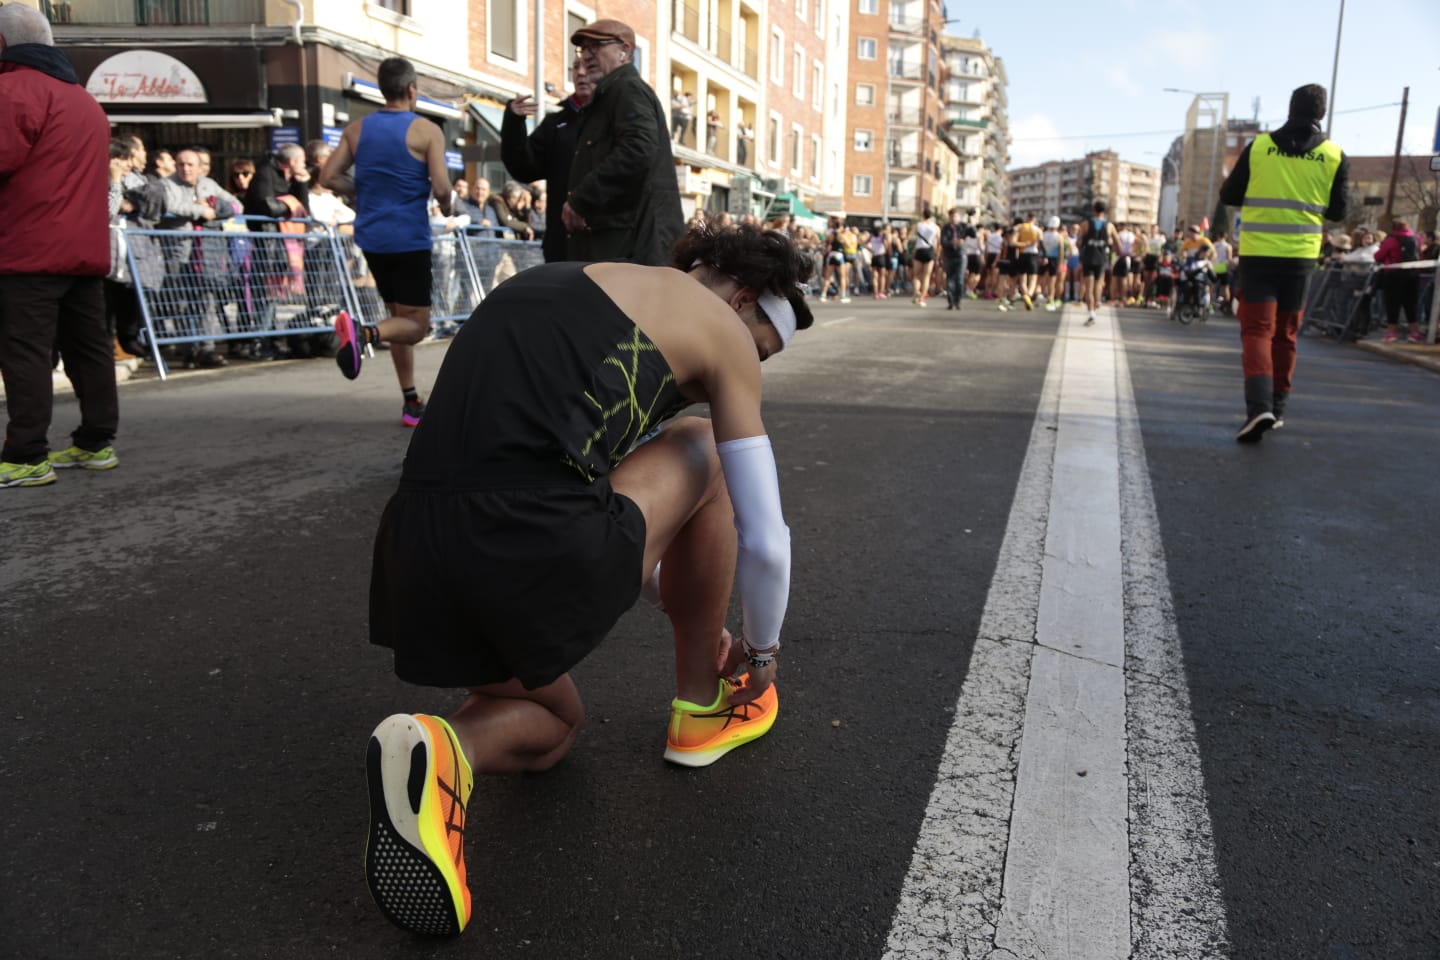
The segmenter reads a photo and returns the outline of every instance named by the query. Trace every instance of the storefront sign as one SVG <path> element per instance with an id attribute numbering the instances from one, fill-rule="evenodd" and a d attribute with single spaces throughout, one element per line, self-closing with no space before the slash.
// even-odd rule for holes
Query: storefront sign
<path id="1" fill-rule="evenodd" d="M 343 131 L 341 127 L 325 126 L 322 129 L 322 137 L 327 145 L 333 149 L 338 147 Z"/>
<path id="2" fill-rule="evenodd" d="M 445 153 L 445 160 L 447 169 L 452 170 L 463 170 L 464 164 L 460 151 L 448 150 Z"/>
<path id="3" fill-rule="evenodd" d="M 279 126 L 271 129 L 271 152 L 277 151 L 283 144 L 301 144 L 301 131 L 299 127 L 293 126 Z"/>
<path id="4" fill-rule="evenodd" d="M 206 90 L 194 71 L 175 58 L 159 52 L 146 50 L 130 50 L 110 57 L 98 65 L 89 77 L 86 88 L 99 102 L 110 104 L 199 104 L 208 102 Z"/>

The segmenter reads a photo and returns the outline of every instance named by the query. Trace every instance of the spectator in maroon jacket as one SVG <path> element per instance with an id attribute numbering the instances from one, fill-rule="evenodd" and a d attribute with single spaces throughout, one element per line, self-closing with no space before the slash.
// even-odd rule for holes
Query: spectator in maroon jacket
<path id="1" fill-rule="evenodd" d="M 102 279 L 110 271 L 109 214 L 109 124 L 100 106 L 80 83 L 68 59 L 55 48 L 48 19 L 34 8 L 11 3 L 0 6 L 0 205 L 7 228 L 0 234 L 0 372 L 3 376 L 9 418 L 0 464 L 0 488 L 54 483 L 54 467 L 111 468 L 118 464 L 112 444 L 119 423 L 113 345 L 106 324 Z M 53 411 L 52 358 L 57 348 L 81 406 L 81 423 L 69 448 L 51 454 L 47 437 Z"/>

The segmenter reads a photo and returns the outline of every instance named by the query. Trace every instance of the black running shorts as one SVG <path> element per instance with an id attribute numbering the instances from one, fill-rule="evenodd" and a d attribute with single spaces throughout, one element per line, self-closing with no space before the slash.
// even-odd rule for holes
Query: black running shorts
<path id="1" fill-rule="evenodd" d="M 981 257 L 977 254 L 968 254 L 966 260 L 967 272 L 977 274 L 981 272 Z"/>
<path id="2" fill-rule="evenodd" d="M 395 674 L 409 683 L 443 687 L 470 687 L 519 679 L 528 690 L 555 682 L 588 655 L 639 597 L 646 536 L 644 515 L 632 500 L 611 490 L 607 477 L 591 483 L 538 476 L 525 483 L 510 477 L 509 486 L 433 487 L 404 481 L 386 506 L 375 543 L 369 598 L 371 642 L 394 649 Z"/>
<path id="3" fill-rule="evenodd" d="M 1037 275 L 1039 272 L 1039 264 L 1040 256 L 1036 253 L 1021 253 L 1019 256 L 1017 273 L 1021 275 Z"/>
<path id="4" fill-rule="evenodd" d="M 365 259 L 374 278 L 381 302 L 413 307 L 430 307 L 432 302 L 431 286 L 432 282 L 431 249 L 398 253 L 365 253 Z"/>
<path id="5" fill-rule="evenodd" d="M 1117 277 L 1127 277 L 1131 270 L 1131 257 L 1127 255 L 1122 255 L 1117 257 L 1112 267 L 1112 276 Z"/>

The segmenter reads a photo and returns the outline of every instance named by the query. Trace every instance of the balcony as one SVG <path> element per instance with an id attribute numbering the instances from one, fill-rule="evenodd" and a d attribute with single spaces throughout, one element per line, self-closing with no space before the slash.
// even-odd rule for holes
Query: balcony
<path id="1" fill-rule="evenodd" d="M 674 21 L 673 32 L 679 34 L 697 44 L 700 44 L 700 18 L 698 8 L 689 4 L 676 3 L 674 9 Z"/>
<path id="2" fill-rule="evenodd" d="M 887 114 L 890 123 L 902 125 L 919 126 L 922 121 L 921 110 L 917 107 L 899 107 L 891 106 Z"/>
<path id="3" fill-rule="evenodd" d="M 914 150 L 893 149 L 889 153 L 889 164 L 892 168 L 901 169 L 910 169 L 919 170 L 921 162 L 919 152 Z"/>
<path id="4" fill-rule="evenodd" d="M 892 191 L 889 198 L 888 213 L 904 216 L 913 216 L 918 217 L 921 211 L 921 201 L 917 194 L 909 193 L 900 193 Z"/>
<path id="5" fill-rule="evenodd" d="M 889 18 L 889 28 L 892 33 L 921 34 L 924 29 L 924 23 L 922 18 L 893 15 Z"/>
<path id="6" fill-rule="evenodd" d="M 889 65 L 888 74 L 890 78 L 916 82 L 920 81 L 923 75 L 922 65 L 918 62 L 911 62 L 892 60 Z"/>
<path id="7" fill-rule="evenodd" d="M 53 25 L 114 26 L 141 26 L 259 24 L 265 23 L 265 0 L 60 0 L 56 2 L 42 0 L 42 9 Z"/>
<path id="8" fill-rule="evenodd" d="M 717 28 L 714 32 L 714 46 L 711 52 L 727 64 L 738 66 L 733 55 L 733 44 L 731 32 L 722 28 Z"/>
<path id="9" fill-rule="evenodd" d="M 747 46 L 744 51 L 743 58 L 742 72 L 747 76 L 759 80 L 758 63 L 758 53 L 756 49 Z"/>

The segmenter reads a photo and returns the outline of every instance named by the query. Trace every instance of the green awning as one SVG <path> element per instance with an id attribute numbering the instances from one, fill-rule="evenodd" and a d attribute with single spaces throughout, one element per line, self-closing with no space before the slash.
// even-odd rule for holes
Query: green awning
<path id="1" fill-rule="evenodd" d="M 801 225 L 823 231 L 828 223 L 826 216 L 815 212 L 808 208 L 801 197 L 793 191 L 776 195 L 770 205 L 766 215 L 767 219 L 785 215 L 793 215 Z"/>

